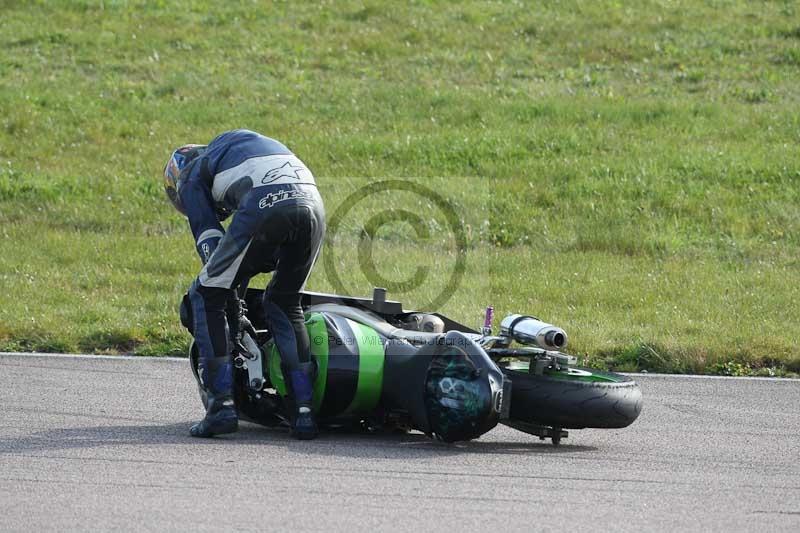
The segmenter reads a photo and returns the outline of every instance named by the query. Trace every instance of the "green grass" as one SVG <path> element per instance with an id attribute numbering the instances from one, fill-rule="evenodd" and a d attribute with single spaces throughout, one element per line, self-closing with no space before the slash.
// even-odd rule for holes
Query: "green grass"
<path id="1" fill-rule="evenodd" d="M 778 375 L 800 371 L 800 150 L 800 19 L 796 2 L 722 0 L 615 2 L 360 2 L 312 3 L 121 1 L 23 2 L 0 0 L 0 291 L 0 349 L 182 354 L 189 339 L 177 322 L 176 306 L 199 267 L 186 223 L 167 205 L 158 178 L 171 148 L 186 142 L 204 142 L 225 129 L 248 126 L 286 142 L 316 173 L 330 216 L 360 186 L 383 179 L 404 178 L 431 186 L 455 206 L 468 240 L 463 282 L 440 310 L 472 325 L 479 320 L 483 305 L 494 304 L 499 313 L 529 312 L 567 328 L 573 349 L 594 365 L 619 369 Z M 400 222 L 381 228 L 373 243 L 378 275 L 393 281 L 408 280 L 422 265 L 425 283 L 396 297 L 417 306 L 445 285 L 457 257 L 451 233 L 433 205 L 408 192 L 380 195 L 355 207 L 327 248 L 346 289 L 366 295 L 372 286 L 358 261 L 358 232 L 369 217 L 388 207 L 414 212 L 426 220 L 427 236 Z M 335 287 L 321 261 L 308 288 L 327 291 Z"/>

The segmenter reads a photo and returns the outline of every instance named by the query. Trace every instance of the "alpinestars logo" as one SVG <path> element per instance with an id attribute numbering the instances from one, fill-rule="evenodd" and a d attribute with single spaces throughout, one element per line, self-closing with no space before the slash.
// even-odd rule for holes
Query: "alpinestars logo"
<path id="1" fill-rule="evenodd" d="M 290 190 L 282 190 L 275 192 L 271 192 L 264 196 L 259 202 L 259 209 L 269 208 L 278 203 L 289 200 L 302 199 L 309 199 L 311 196 L 309 192 L 297 189 L 292 189 Z"/>
<path id="2" fill-rule="evenodd" d="M 297 173 L 307 170 L 302 166 L 294 166 L 289 160 L 283 165 L 269 170 L 264 176 L 261 181 L 262 184 L 268 184 L 285 177 L 300 180 L 301 178 Z"/>

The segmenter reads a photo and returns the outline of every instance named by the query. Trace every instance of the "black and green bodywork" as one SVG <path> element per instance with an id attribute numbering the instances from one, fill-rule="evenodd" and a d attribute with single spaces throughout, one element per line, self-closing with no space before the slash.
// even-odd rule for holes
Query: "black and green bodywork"
<path id="1" fill-rule="evenodd" d="M 454 331 L 443 334 L 414 333 L 405 335 L 377 316 L 340 305 L 327 305 L 323 311 L 310 310 L 306 316 L 312 354 L 318 368 L 313 389 L 313 407 L 320 424 L 337 426 L 349 424 L 414 428 L 447 440 L 463 440 L 474 437 L 494 427 L 501 419 L 504 378 L 501 371 L 479 346 L 461 332 Z M 274 345 L 267 341 L 265 348 L 264 375 L 279 397 L 285 397 L 287 392 L 281 367 L 280 355 Z M 463 396 L 453 405 L 437 408 L 441 393 L 437 388 L 440 381 L 447 378 L 458 381 Z"/>
<path id="2" fill-rule="evenodd" d="M 387 342 L 375 329 L 345 317 L 315 312 L 306 314 L 306 325 L 308 330 L 312 355 L 318 367 L 313 389 L 313 407 L 318 416 L 325 418 L 337 418 L 369 415 L 379 406 L 383 389 L 386 353 L 384 347 Z M 281 396 L 286 396 L 286 386 L 281 368 L 280 356 L 275 345 L 270 344 L 267 351 L 266 372 L 272 384 Z"/>

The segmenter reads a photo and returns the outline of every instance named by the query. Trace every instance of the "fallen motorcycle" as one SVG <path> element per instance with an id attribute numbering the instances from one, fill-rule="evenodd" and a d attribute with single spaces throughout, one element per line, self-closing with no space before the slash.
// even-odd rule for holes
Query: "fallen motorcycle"
<path id="1" fill-rule="evenodd" d="M 627 376 L 577 366 L 577 358 L 562 352 L 568 337 L 562 329 L 526 315 L 512 315 L 502 319 L 498 333 L 492 334 L 490 315 L 479 332 L 439 314 L 404 310 L 399 302 L 386 300 L 384 290 L 375 289 L 372 299 L 306 292 L 303 296 L 306 324 L 317 369 L 313 389 L 313 408 L 321 428 L 358 428 L 368 431 L 416 430 L 446 442 L 475 439 L 500 423 L 558 445 L 571 428 L 623 428 L 634 422 L 642 409 L 642 396 L 638 384 Z M 234 351 L 234 397 L 240 418 L 269 427 L 288 425 L 287 392 L 277 350 L 266 327 L 261 304 L 262 290 L 248 289 L 244 298 L 243 313 Z M 192 344 L 189 359 L 205 406 L 206 397 L 198 369 L 198 352 Z"/>

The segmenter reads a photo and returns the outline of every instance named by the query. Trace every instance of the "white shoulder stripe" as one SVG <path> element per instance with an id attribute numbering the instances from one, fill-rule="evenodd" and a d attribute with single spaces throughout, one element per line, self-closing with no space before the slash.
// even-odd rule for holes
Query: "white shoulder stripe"
<path id="1" fill-rule="evenodd" d="M 314 178 L 312 173 L 299 158 L 291 154 L 279 154 L 277 155 L 263 156 L 250 158 L 235 167 L 223 171 L 215 175 L 212 188 L 212 196 L 215 201 L 222 202 L 229 187 L 240 179 L 246 176 L 250 177 L 255 188 L 264 185 L 290 183 L 301 184 L 314 184 Z"/>
<path id="2" fill-rule="evenodd" d="M 196 242 L 198 244 L 207 239 L 216 237 L 220 237 L 220 238 L 224 236 L 223 232 L 217 229 L 209 229 L 201 233 Z"/>

